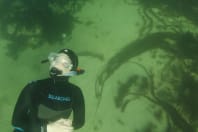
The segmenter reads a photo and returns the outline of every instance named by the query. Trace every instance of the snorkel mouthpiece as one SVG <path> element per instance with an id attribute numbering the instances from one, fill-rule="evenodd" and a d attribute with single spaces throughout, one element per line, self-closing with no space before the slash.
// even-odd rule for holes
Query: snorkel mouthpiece
<path id="1" fill-rule="evenodd" d="M 54 67 L 52 67 L 50 71 L 50 76 L 53 77 L 58 76 L 56 75 L 61 75 L 62 73 L 62 71 Z"/>

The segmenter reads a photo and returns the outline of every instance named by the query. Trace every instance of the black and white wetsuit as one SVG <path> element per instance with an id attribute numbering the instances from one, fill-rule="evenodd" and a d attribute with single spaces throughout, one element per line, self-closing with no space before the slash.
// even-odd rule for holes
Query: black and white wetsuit
<path id="1" fill-rule="evenodd" d="M 42 131 L 46 132 L 46 124 L 51 121 L 55 121 L 61 118 L 65 118 L 67 119 L 71 114 L 73 111 L 73 119 L 72 126 L 76 129 L 77 129 L 83 126 L 85 121 L 85 109 L 84 98 L 81 89 L 73 84 L 71 84 L 68 80 L 69 77 L 56 77 L 54 78 L 49 78 L 41 80 L 36 81 L 28 84 L 25 87 L 22 91 L 19 97 L 14 110 L 12 120 L 12 124 L 14 128 L 14 132 L 42 132 Z"/>

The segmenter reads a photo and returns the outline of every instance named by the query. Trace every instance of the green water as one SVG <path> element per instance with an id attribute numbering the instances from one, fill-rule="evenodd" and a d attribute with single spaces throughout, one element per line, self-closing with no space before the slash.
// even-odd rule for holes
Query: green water
<path id="1" fill-rule="evenodd" d="M 13 4 L 6 0 L 1 0 L 0 5 L 0 54 L 1 73 L 0 80 L 1 84 L 0 101 L 0 129 L 5 132 L 12 132 L 11 118 L 15 103 L 22 88 L 30 81 L 48 77 L 48 64 L 40 64 L 41 60 L 46 58 L 50 52 L 55 52 L 63 48 L 70 48 L 78 54 L 79 58 L 79 65 L 86 70 L 85 75 L 73 77 L 71 81 L 81 87 L 85 97 L 86 105 L 86 123 L 84 127 L 75 132 L 182 132 L 194 132 L 198 131 L 198 67 L 198 35 L 198 20 L 196 16 L 198 12 L 198 2 L 195 0 L 188 1 L 184 0 L 177 2 L 177 0 L 168 1 L 144 0 L 86 0 L 82 1 L 68 0 L 67 8 L 61 5 L 57 7 L 53 3 L 49 3 L 45 0 L 41 2 L 37 0 L 31 4 L 32 1 L 26 2 L 22 0 L 17 1 Z M 78 7 L 70 9 L 71 2 Z M 24 5 L 19 2 L 25 3 Z"/>

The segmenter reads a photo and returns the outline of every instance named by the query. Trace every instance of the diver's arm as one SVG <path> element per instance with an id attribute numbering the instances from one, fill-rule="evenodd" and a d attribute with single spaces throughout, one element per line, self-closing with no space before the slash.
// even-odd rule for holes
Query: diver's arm
<path id="1" fill-rule="evenodd" d="M 14 130 L 12 131 L 17 132 L 27 132 L 27 128 L 29 123 L 29 118 L 28 114 L 29 110 L 29 103 L 30 87 L 31 87 L 29 83 L 22 91 L 19 96 L 15 106 L 12 118 L 12 123 Z"/>
<path id="2" fill-rule="evenodd" d="M 80 128 L 84 125 L 85 121 L 85 107 L 84 98 L 81 90 L 79 89 L 81 88 L 75 88 L 74 91 L 73 96 L 74 100 L 73 104 L 72 108 L 73 106 L 73 122 L 72 124 L 75 130 L 76 129 Z"/>

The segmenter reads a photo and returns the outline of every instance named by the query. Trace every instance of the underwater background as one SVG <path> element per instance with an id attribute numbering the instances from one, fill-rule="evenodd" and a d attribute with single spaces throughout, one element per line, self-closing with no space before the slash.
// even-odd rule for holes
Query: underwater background
<path id="1" fill-rule="evenodd" d="M 19 94 L 25 85 L 33 80 L 42 79 L 48 77 L 48 64 L 41 64 L 40 61 L 46 58 L 50 52 L 56 52 L 63 48 L 69 48 L 73 50 L 79 55 L 79 66 L 85 69 L 85 74 L 71 78 L 72 82 L 81 87 L 85 97 L 86 105 L 86 123 L 84 127 L 75 132 L 182 132 L 198 132 L 198 34 L 198 0 L 133 0 L 56 0 L 1 0 L 0 3 L 0 74 L 1 89 L 0 96 L 0 127 L 1 131 L 8 132 L 12 132 L 11 119 L 13 110 Z"/>

